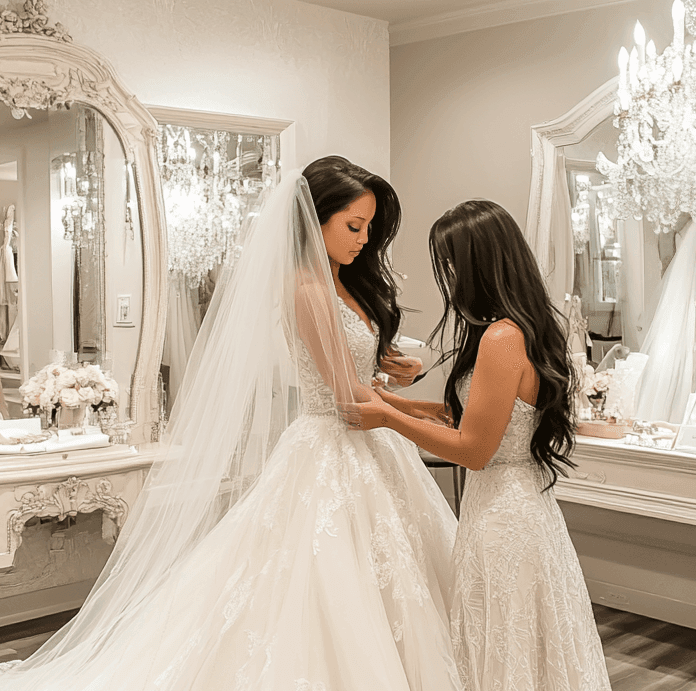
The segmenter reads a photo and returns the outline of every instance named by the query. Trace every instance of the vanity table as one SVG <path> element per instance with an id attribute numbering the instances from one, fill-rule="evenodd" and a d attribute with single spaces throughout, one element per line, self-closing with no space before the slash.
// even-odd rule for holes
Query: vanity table
<path id="1" fill-rule="evenodd" d="M 86 554 L 75 554 L 73 540 L 61 528 L 60 522 L 88 514 L 100 515 L 100 535 L 103 542 L 103 556 L 107 555 L 139 494 L 156 453 L 156 443 L 138 447 L 119 445 L 57 453 L 0 457 L 0 603 L 0 626 L 72 609 L 79 607 L 89 591 L 102 563 L 90 563 L 91 550 Z M 27 523 L 39 523 L 52 520 L 49 554 L 51 558 L 40 574 L 33 573 L 34 587 L 23 587 L 19 579 L 11 579 L 13 572 L 22 569 L 22 564 L 16 564 L 16 553 L 22 544 Z M 60 574 L 59 564 L 65 561 L 81 562 L 75 573 Z"/>
<path id="2" fill-rule="evenodd" d="M 565 516 L 568 529 L 577 551 L 592 600 L 600 604 L 696 629 L 696 455 L 625 445 L 618 441 L 579 437 L 573 459 L 578 465 L 569 478 L 559 478 L 554 492 Z"/>

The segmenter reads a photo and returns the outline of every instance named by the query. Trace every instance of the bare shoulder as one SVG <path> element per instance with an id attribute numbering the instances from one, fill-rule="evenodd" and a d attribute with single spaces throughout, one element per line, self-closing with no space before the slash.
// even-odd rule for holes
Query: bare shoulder
<path id="1" fill-rule="evenodd" d="M 480 356 L 489 357 L 508 366 L 519 367 L 527 363 L 527 358 L 524 335 L 520 327 L 508 319 L 503 319 L 492 324 L 486 330 L 481 339 L 479 350 Z"/>

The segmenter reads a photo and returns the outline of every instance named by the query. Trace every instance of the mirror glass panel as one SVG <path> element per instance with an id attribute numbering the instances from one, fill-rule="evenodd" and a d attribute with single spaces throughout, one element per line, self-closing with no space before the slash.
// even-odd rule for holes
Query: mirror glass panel
<path id="1" fill-rule="evenodd" d="M 159 129 L 159 161 L 167 223 L 169 287 L 167 324 L 161 372 L 162 382 L 162 418 L 166 419 L 176 397 L 191 350 L 213 294 L 222 264 L 233 264 L 240 254 L 245 224 L 248 218 L 257 214 L 265 192 L 277 184 L 280 173 L 280 139 L 278 135 L 254 134 L 182 126 L 162 123 Z"/>
<path id="2" fill-rule="evenodd" d="M 597 155 L 602 152 L 611 160 L 616 160 L 618 132 L 613 123 L 614 117 L 609 117 L 596 126 L 580 143 L 563 147 L 567 188 L 559 192 L 569 195 L 570 221 L 573 241 L 574 263 L 573 295 L 579 297 L 591 344 L 588 348 L 588 359 L 596 368 L 617 343 L 648 355 L 648 364 L 636 394 L 635 414 L 642 418 L 680 424 L 685 411 L 687 392 L 694 389 L 689 362 L 694 358 L 693 335 L 689 337 L 687 328 L 694 311 L 690 282 L 693 278 L 693 259 L 678 251 L 688 234 L 686 253 L 692 252 L 694 226 L 686 213 L 669 233 L 660 232 L 646 219 L 616 219 L 614 186 L 596 168 Z M 678 265 L 677 274 L 669 269 Z"/>
<path id="3" fill-rule="evenodd" d="M 140 222 L 133 174 L 115 130 L 96 109 L 76 103 L 69 109 L 29 110 L 18 119 L 7 107 L 0 107 L 0 208 L 3 220 L 4 237 L 0 259 L 0 380 L 4 397 L 3 417 L 22 417 L 18 387 L 42 367 L 54 361 L 95 363 L 114 376 L 119 386 L 119 414 L 122 419 L 128 416 L 130 378 L 135 367 L 141 323 L 143 268 Z"/>

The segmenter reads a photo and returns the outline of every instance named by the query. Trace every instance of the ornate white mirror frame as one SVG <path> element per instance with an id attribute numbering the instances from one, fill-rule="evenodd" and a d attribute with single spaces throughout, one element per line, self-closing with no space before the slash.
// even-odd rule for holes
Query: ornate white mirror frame
<path id="1" fill-rule="evenodd" d="M 619 441 L 583 437 L 579 439 L 573 456 L 579 467 L 568 479 L 560 477 L 555 491 L 558 498 L 565 501 L 696 525 L 696 469 L 693 456 L 685 453 L 622 445 Z M 554 196 L 557 174 L 567 174 L 560 166 L 559 148 L 579 144 L 602 122 L 613 115 L 618 86 L 618 76 L 605 83 L 561 117 L 532 127 L 532 175 L 525 235 L 547 280 L 551 296 L 560 307 L 572 287 L 565 284 L 571 272 L 563 270 L 573 263 L 573 238 L 559 238 L 554 233 L 557 214 L 567 212 Z M 679 478 L 679 492 L 674 491 L 675 477 Z"/>
<path id="2" fill-rule="evenodd" d="M 555 205 L 554 191 L 558 166 L 557 148 L 579 143 L 598 125 L 612 114 L 617 95 L 618 81 L 618 76 L 605 83 L 567 113 L 556 119 L 531 127 L 532 143 L 531 147 L 532 169 L 529 204 L 525 229 L 525 235 L 536 257 L 543 275 L 547 280 L 551 296 L 559 305 L 563 305 L 566 293 L 571 292 L 565 284 L 567 272 L 557 272 L 556 267 L 566 266 L 573 261 L 572 237 L 563 240 L 554 237 L 554 214 L 559 205 Z"/>
<path id="3" fill-rule="evenodd" d="M 130 393 L 130 417 L 134 424 L 130 443 L 153 441 L 159 437 L 158 375 L 165 329 L 167 282 L 165 218 L 156 155 L 157 124 L 151 114 L 122 83 L 109 63 L 92 50 L 73 44 L 62 26 L 50 27 L 44 17 L 37 29 L 0 26 L 0 100 L 13 109 L 67 107 L 73 102 L 88 105 L 101 113 L 120 137 L 126 159 L 132 167 L 137 193 L 143 245 L 143 289 L 142 326 Z"/>

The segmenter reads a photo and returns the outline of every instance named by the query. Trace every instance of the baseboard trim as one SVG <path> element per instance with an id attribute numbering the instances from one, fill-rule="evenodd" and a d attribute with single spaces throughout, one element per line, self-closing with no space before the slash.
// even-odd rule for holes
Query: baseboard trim
<path id="1" fill-rule="evenodd" d="M 90 580 L 3 598 L 0 598 L 0 627 L 3 627 L 68 611 L 80 609 L 95 582 Z"/>
<path id="2" fill-rule="evenodd" d="M 675 600 L 655 593 L 641 591 L 619 585 L 590 579 L 586 579 L 586 583 L 593 602 L 616 609 L 637 614 L 688 628 L 696 629 L 696 603 Z"/>

